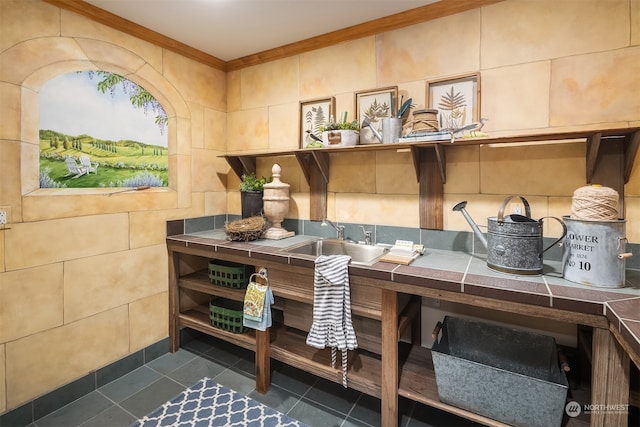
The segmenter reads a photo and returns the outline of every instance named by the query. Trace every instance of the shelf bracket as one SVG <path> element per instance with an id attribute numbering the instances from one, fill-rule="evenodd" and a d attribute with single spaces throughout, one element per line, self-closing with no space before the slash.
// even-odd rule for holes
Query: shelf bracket
<path id="1" fill-rule="evenodd" d="M 311 184 L 312 169 L 316 168 L 321 175 L 323 180 L 327 183 L 329 182 L 329 160 L 328 153 L 324 153 L 319 151 L 309 151 L 305 152 L 297 151 L 295 155 L 301 168 L 307 182 L 310 186 Z"/>
<path id="2" fill-rule="evenodd" d="M 312 157 L 310 153 L 306 152 L 295 152 L 296 158 L 300 166 L 306 181 L 308 185 L 311 185 L 310 171 L 311 167 Z"/>
<path id="3" fill-rule="evenodd" d="M 588 137 L 586 146 L 587 150 L 586 157 L 586 179 L 587 183 L 591 183 L 593 178 L 598 160 L 600 150 L 600 146 L 602 134 L 599 132 Z"/>
<path id="4" fill-rule="evenodd" d="M 416 174 L 417 181 L 420 182 L 421 173 L 420 172 L 420 151 L 432 148 L 435 150 L 435 153 L 441 178 L 443 183 L 446 183 L 446 165 L 445 152 L 444 147 L 440 144 L 436 144 L 427 147 L 423 146 L 411 146 L 411 150 L 414 167 Z"/>
<path id="5" fill-rule="evenodd" d="M 624 186 L 629 181 L 636 156 L 640 146 L 640 131 L 636 130 L 625 135 L 614 135 L 604 138 L 600 132 L 587 137 L 586 170 L 587 184 L 599 184 L 613 189 L 618 192 L 619 199 L 618 204 L 618 216 L 623 219 L 625 215 L 624 198 Z"/>
<path id="6" fill-rule="evenodd" d="M 224 157 L 231 168 L 237 176 L 241 179 L 244 174 L 256 173 L 256 156 L 243 156 L 225 155 Z"/>
<path id="7" fill-rule="evenodd" d="M 303 151 L 305 152 L 297 151 L 295 154 L 307 182 L 310 187 L 310 220 L 323 220 L 327 215 L 327 188 L 329 180 L 329 154 L 318 150 Z"/>
<path id="8" fill-rule="evenodd" d="M 625 150 L 624 157 L 625 155 L 624 176 L 624 184 L 628 183 L 630 179 L 632 170 L 637 153 L 640 148 L 640 131 L 635 131 L 625 137 Z"/>

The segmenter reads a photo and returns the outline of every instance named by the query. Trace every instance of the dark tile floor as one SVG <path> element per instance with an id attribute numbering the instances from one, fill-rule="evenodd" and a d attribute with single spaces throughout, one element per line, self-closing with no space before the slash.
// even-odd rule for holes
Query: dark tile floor
<path id="1" fill-rule="evenodd" d="M 380 426 L 380 401 L 377 399 L 280 363 L 273 362 L 272 383 L 269 393 L 263 394 L 256 392 L 253 364 L 254 353 L 209 337 L 205 337 L 187 342 L 177 353 L 168 353 L 113 381 L 50 414 L 35 421 L 31 426 L 42 427 L 102 426 L 107 427 L 128 426 L 175 396 L 204 377 L 214 378 L 218 382 L 238 392 L 249 396 L 296 419 L 314 427 L 325 427 Z M 404 427 L 441 426 L 465 426 L 475 424 L 439 410 L 401 399 L 400 404 L 401 417 L 398 425 Z"/>

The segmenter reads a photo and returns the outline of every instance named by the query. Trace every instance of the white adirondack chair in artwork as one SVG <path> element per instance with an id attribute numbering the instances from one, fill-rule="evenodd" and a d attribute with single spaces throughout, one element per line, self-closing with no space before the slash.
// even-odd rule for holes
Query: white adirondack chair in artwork
<path id="1" fill-rule="evenodd" d="M 87 175 L 88 174 L 92 172 L 96 174 L 97 174 L 97 171 L 99 164 L 98 162 L 92 162 L 88 155 L 84 154 L 82 155 L 81 155 L 79 159 L 82 166 L 86 171 Z"/>
<path id="2" fill-rule="evenodd" d="M 67 165 L 68 172 L 65 176 L 75 175 L 71 178 L 77 178 L 89 172 L 81 165 L 78 165 L 75 159 L 69 156 L 65 158 L 66 167 Z"/>

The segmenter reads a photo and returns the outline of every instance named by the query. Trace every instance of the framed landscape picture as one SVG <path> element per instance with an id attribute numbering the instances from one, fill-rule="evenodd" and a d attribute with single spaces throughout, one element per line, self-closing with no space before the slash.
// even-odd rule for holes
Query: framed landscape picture
<path id="1" fill-rule="evenodd" d="M 312 137 L 313 134 L 319 141 L 322 138 L 320 128 L 329 121 L 330 117 L 335 112 L 335 97 L 317 99 L 300 102 L 299 140 L 300 148 L 305 148 L 310 144 L 317 140 Z"/>
<path id="2" fill-rule="evenodd" d="M 381 125 L 382 127 L 381 119 L 385 117 L 390 117 L 395 114 L 398 106 L 396 105 L 397 101 L 398 91 L 397 86 L 383 88 L 356 92 L 355 96 L 356 114 L 356 118 L 361 125 L 365 117 L 370 121 L 370 126 L 375 128 L 380 134 L 382 132 Z M 379 143 L 379 141 L 369 127 L 360 129 L 360 144 L 366 144 Z"/>
<path id="3" fill-rule="evenodd" d="M 479 73 L 466 75 L 442 80 L 431 81 L 427 83 L 426 99 L 428 108 L 438 110 L 438 118 L 439 126 L 440 130 L 459 129 L 478 121 L 480 116 L 479 105 L 480 107 L 480 87 L 479 83 L 480 77 Z"/>

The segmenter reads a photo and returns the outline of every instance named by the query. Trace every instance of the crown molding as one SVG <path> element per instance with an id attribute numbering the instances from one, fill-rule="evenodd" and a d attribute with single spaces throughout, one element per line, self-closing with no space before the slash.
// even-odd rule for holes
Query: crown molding
<path id="1" fill-rule="evenodd" d="M 442 0 L 437 2 L 353 26 L 285 45 L 233 60 L 227 61 L 227 71 L 232 71 L 291 56 L 349 41 L 393 30 L 427 21 L 436 19 L 493 4 L 498 3 L 505 0 Z"/>
<path id="2" fill-rule="evenodd" d="M 253 54 L 229 61 L 225 61 L 175 40 L 164 35 L 80 0 L 42 0 L 47 3 L 83 16 L 122 32 L 146 41 L 204 64 L 223 71 L 232 71 L 334 45 L 340 43 L 385 32 L 497 3 L 505 0 L 442 0 L 431 4 L 335 31 Z"/>
<path id="3" fill-rule="evenodd" d="M 86 17 L 104 25 L 120 31 L 176 53 L 204 64 L 226 72 L 227 63 L 220 59 L 145 27 L 123 18 L 119 16 L 81 0 L 42 0 L 45 2 L 53 5 L 65 10 L 73 12 Z"/>

